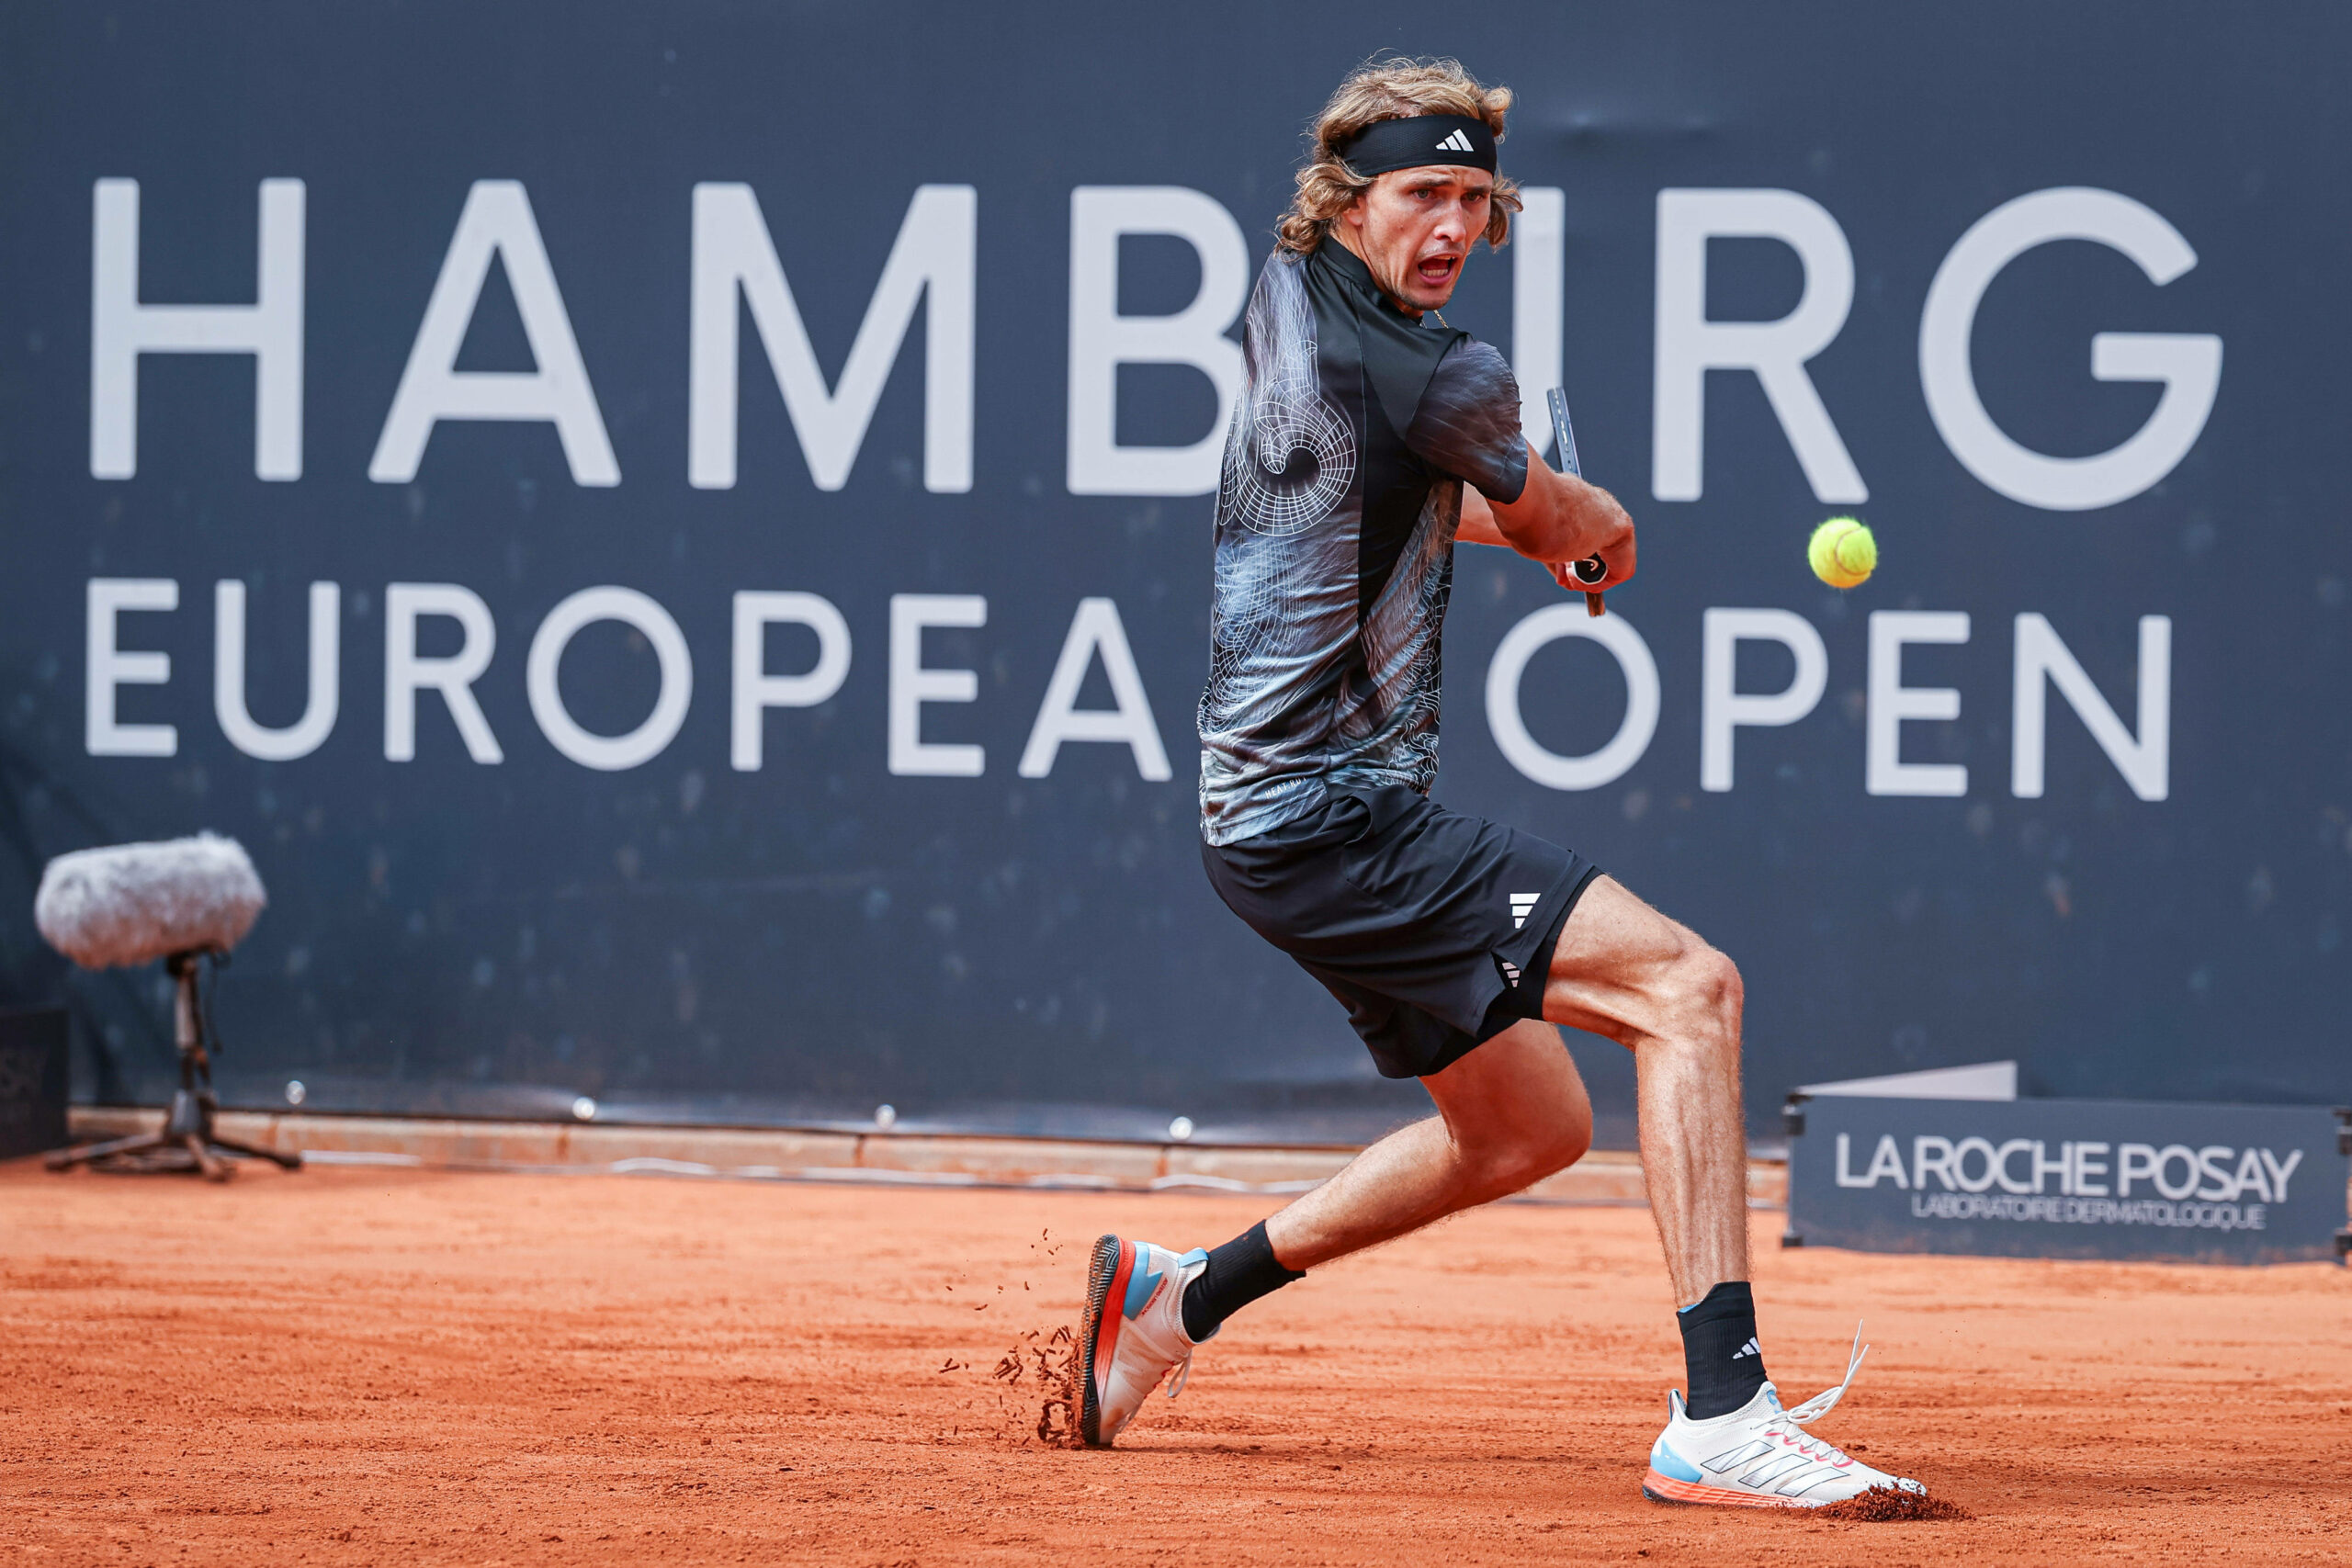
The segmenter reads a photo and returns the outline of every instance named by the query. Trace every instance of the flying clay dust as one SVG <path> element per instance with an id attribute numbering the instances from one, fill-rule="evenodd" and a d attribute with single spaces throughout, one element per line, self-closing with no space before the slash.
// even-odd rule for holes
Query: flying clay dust
<path id="1" fill-rule="evenodd" d="M 1008 1433 L 1024 1444 L 1033 1439 L 1047 1448 L 1077 1448 L 1081 1446 L 1076 1427 L 1080 1369 L 1076 1331 L 1067 1324 L 1047 1334 L 1041 1330 L 1024 1331 L 990 1372 L 1005 1407 Z"/>
<path id="2" fill-rule="evenodd" d="M 1912 1522 L 1968 1520 L 1975 1517 L 1957 1505 L 1935 1497 L 1883 1486 L 1875 1486 L 1847 1499 L 1813 1509 L 1808 1517 L 1813 1518 L 1850 1522 Z"/>

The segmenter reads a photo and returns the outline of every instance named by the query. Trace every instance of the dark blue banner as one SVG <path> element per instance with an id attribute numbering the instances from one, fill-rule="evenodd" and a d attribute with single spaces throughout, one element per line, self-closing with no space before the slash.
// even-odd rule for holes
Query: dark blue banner
<path id="1" fill-rule="evenodd" d="M 2321 6 L 2243 15 L 2195 5 L 1492 6 L 1434 26 L 1406 6 L 982 9 L 931 5 L 12 5 L 0 25 L 0 1002 L 74 1001 L 82 1096 L 155 1096 L 170 1062 L 153 978 L 67 975 L 27 918 L 40 863 L 71 847 L 216 829 L 248 846 L 273 899 L 218 996 L 234 1093 L 357 1107 L 669 1106 L 703 1116 L 1088 1104 L 1223 1127 L 1396 1111 L 1329 997 L 1219 906 L 1198 868 L 1192 713 L 1204 672 L 1211 507 L 1243 299 L 1287 197 L 1303 124 L 1347 68 L 1376 51 L 1447 51 L 1520 94 L 1501 165 L 1527 192 L 1513 243 L 1474 261 L 1449 320 L 1508 350 L 1543 439 L 1542 390 L 1566 385 L 1587 466 L 1641 525 L 1642 574 L 1594 621 L 1536 565 L 1464 547 L 1452 601 L 1442 799 L 1573 844 L 1742 964 L 1754 1108 L 1794 1082 L 2014 1055 L 2043 1092 L 2323 1102 L 2346 1096 L 2342 1021 L 2352 1012 L 2352 654 L 2341 255 L 2352 250 L 2339 81 L 2352 15 Z M 1877 530 L 1877 577 L 1840 594 L 1808 575 L 1807 533 L 1848 512 Z M 1623 1052 L 1579 1041 L 1608 1126 L 1632 1092 Z"/>
<path id="2" fill-rule="evenodd" d="M 2322 1109 L 2056 1100 L 1984 1102 L 1822 1097 L 1803 1107 L 1803 1133 L 1790 1140 L 1789 1241 L 1882 1251 L 2262 1263 L 2338 1258 L 2352 1148 L 2344 1116 Z"/>

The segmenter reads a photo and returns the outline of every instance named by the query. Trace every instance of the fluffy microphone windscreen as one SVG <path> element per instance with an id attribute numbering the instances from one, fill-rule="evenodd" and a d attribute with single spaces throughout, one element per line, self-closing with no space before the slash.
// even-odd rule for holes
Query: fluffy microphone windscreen
<path id="1" fill-rule="evenodd" d="M 267 899 L 247 852 L 234 840 L 206 833 L 195 837 L 79 851 L 59 856 L 47 865 L 34 903 L 37 927 L 53 946 L 85 968 L 133 965 L 192 949 L 231 949 L 247 934 Z"/>

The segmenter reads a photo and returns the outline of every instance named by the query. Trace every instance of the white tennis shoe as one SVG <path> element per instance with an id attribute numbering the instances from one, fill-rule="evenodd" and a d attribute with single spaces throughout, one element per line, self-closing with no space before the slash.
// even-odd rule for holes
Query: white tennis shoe
<path id="1" fill-rule="evenodd" d="M 1737 1411 L 1701 1421 L 1689 1418 L 1680 1393 L 1669 1391 L 1669 1421 L 1652 1449 L 1643 1493 L 1654 1501 L 1758 1507 L 1813 1507 L 1840 1501 L 1876 1487 L 1924 1495 L 1922 1483 L 1877 1471 L 1803 1428 L 1837 1405 L 1869 1348 L 1860 1345 L 1859 1332 L 1845 1379 L 1837 1386 L 1792 1409 L 1783 1408 L 1774 1386 L 1768 1381 L 1748 1404 Z"/>
<path id="2" fill-rule="evenodd" d="M 1207 1252 L 1199 1248 L 1182 1255 L 1148 1243 L 1126 1242 L 1106 1234 L 1094 1244 L 1082 1326 L 1079 1433 L 1087 1447 L 1109 1447 L 1139 1410 L 1148 1396 L 1174 1372 L 1168 1394 L 1172 1400 L 1185 1385 L 1195 1344 L 1184 1329 L 1181 1304 L 1186 1287 L 1206 1269 Z"/>

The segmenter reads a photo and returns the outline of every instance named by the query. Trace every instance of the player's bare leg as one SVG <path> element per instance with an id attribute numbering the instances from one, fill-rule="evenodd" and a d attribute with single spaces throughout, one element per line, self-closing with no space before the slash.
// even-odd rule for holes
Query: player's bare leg
<path id="1" fill-rule="evenodd" d="M 1589 885 L 1555 949 L 1544 999 L 1545 1018 L 1614 1040 L 1634 1051 L 1637 1071 L 1639 1134 L 1645 1186 L 1679 1306 L 1697 1304 L 1717 1283 L 1747 1280 L 1747 1160 L 1740 1084 L 1741 978 L 1730 959 L 1603 875 Z"/>
<path id="2" fill-rule="evenodd" d="M 1080 1337 L 1083 1359 L 1078 1423 L 1081 1439 L 1091 1446 L 1112 1442 L 1155 1388 L 1182 1389 L 1194 1347 L 1213 1335 L 1227 1312 L 1302 1276 L 1305 1269 L 1411 1232 L 1446 1215 L 1512 1193 L 1575 1162 L 1590 1144 L 1591 1118 L 1588 1093 L 1555 1027 L 1528 1020 L 1506 1029 L 1441 1071 L 1421 1078 L 1442 1113 L 1394 1133 L 1368 1148 L 1330 1180 L 1216 1251 L 1223 1272 L 1208 1280 L 1212 1255 L 1203 1250 L 1181 1254 L 1150 1244 L 1105 1235 L 1094 1247 Z"/>
<path id="3" fill-rule="evenodd" d="M 1644 1175 L 1679 1307 L 1698 1303 L 1716 1283 L 1747 1280 L 1746 1150 L 1738 1076 L 1742 985 L 1732 961 L 1603 875 L 1588 886 L 1555 948 L 1544 1003 L 1547 1018 L 1619 1041 L 1635 1052 Z M 1581 1078 L 1552 1023 L 1521 1022 L 1423 1081 L 1442 1113 L 1377 1142 L 1332 1179 L 1265 1222 L 1273 1254 L 1288 1270 L 1302 1270 L 1403 1235 L 1453 1213 L 1521 1190 L 1579 1158 L 1590 1143 L 1590 1107 Z"/>
<path id="4" fill-rule="evenodd" d="M 1411 1232 L 1455 1212 L 1513 1193 L 1574 1163 L 1590 1145 L 1591 1115 L 1588 1093 L 1555 1027 L 1524 1021 L 1485 1043 L 1442 1071 L 1422 1079 L 1441 1115 L 1407 1126 L 1374 1144 L 1329 1180 L 1266 1221 L 1266 1233 L 1276 1258 L 1289 1270 L 1301 1270 Z"/>
<path id="5" fill-rule="evenodd" d="M 1555 951 L 1544 998 L 1545 1018 L 1618 1041 L 1635 1053 L 1644 1177 L 1679 1307 L 1695 1306 L 1718 1284 L 1747 1280 L 1746 1152 L 1740 1084 L 1741 979 L 1730 959 L 1604 875 L 1587 887 Z M 1331 1179 L 1265 1222 L 1273 1255 L 1287 1270 L 1301 1270 L 1401 1235 L 1455 1212 L 1517 1191 L 1574 1162 L 1590 1144 L 1590 1108 L 1581 1078 L 1551 1022 L 1518 1024 L 1423 1081 L 1442 1112 L 1377 1142 Z"/>
<path id="6" fill-rule="evenodd" d="M 1815 1506 L 1882 1486 L 1917 1494 L 1920 1485 L 1862 1464 L 1804 1428 L 1838 1403 L 1860 1361 L 1859 1348 L 1840 1385 L 1792 1410 L 1784 1408 L 1765 1372 L 1747 1269 L 1745 1144 L 1739 1061 L 1743 987 L 1736 967 L 1725 956 L 1605 876 L 1593 880 L 1555 946 L 1544 997 L 1545 1018 L 1618 1041 L 1636 1055 L 1640 1139 L 1646 1188 L 1678 1303 L 1690 1394 L 1669 1394 L 1668 1424 L 1652 1448 L 1644 1494 L 1660 1501 L 1770 1507 Z"/>

